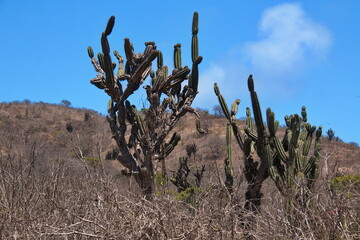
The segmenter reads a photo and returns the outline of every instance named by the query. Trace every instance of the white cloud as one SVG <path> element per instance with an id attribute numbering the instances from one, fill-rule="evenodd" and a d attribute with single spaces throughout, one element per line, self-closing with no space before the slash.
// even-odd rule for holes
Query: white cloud
<path id="1" fill-rule="evenodd" d="M 263 74 L 272 75 L 280 75 L 297 70 L 313 59 L 323 58 L 328 51 L 331 44 L 331 36 L 329 31 L 322 25 L 309 18 L 304 11 L 300 4 L 286 3 L 265 10 L 261 19 L 259 28 L 262 38 L 256 41 L 252 41 L 245 44 L 244 49 L 245 54 L 255 71 L 259 71 Z"/>
<path id="2" fill-rule="evenodd" d="M 203 72 L 201 72 L 199 82 L 199 93 L 196 97 L 195 103 L 199 103 L 201 104 L 196 104 L 204 108 L 206 108 L 211 111 L 213 106 L 217 104 L 217 99 L 214 92 L 213 87 L 215 82 L 216 82 L 220 85 L 224 85 L 226 78 L 227 78 L 225 69 L 222 67 L 218 65 L 213 64 L 207 69 Z"/>
<path id="3" fill-rule="evenodd" d="M 200 92 L 195 101 L 195 105 L 210 109 L 211 110 L 213 105 L 218 104 L 217 99 L 214 94 L 213 87 L 214 82 L 218 83 L 221 91 L 229 105 L 236 97 L 241 99 L 243 107 L 251 105 L 247 85 L 247 80 L 249 73 L 254 75 L 256 90 L 261 98 L 266 100 L 264 107 L 268 106 L 273 101 L 282 100 L 293 97 L 295 93 L 305 86 L 308 80 L 303 77 L 307 69 L 325 58 L 331 46 L 332 40 L 331 34 L 324 26 L 307 16 L 300 4 L 287 3 L 268 8 L 263 13 L 259 25 L 260 39 L 233 46 L 229 46 L 228 52 L 223 55 L 217 62 L 213 63 L 206 69 L 200 73 L 199 88 Z"/>

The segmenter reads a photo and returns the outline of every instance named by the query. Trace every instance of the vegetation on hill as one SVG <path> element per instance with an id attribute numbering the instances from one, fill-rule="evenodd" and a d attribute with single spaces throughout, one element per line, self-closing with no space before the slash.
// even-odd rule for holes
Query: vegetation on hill
<path id="1" fill-rule="evenodd" d="M 168 157 L 167 176 L 157 175 L 156 193 L 152 202 L 139 197 L 142 191 L 134 191 L 134 182 L 130 177 L 121 174 L 122 167 L 116 160 L 105 160 L 106 154 L 116 146 L 112 140 L 106 119 L 92 110 L 71 108 L 67 106 L 25 102 L 27 103 L 0 103 L 0 230 L 2 239 L 181 239 L 241 239 L 252 236 L 256 239 L 356 239 L 359 235 L 359 194 L 358 181 L 360 148 L 338 141 L 323 141 L 320 161 L 321 169 L 321 176 L 312 197 L 312 202 L 306 212 L 302 214 L 296 227 L 290 223 L 282 206 L 286 203 L 270 180 L 264 181 L 262 211 L 255 216 L 243 211 L 246 187 L 244 183 L 242 153 L 233 147 L 234 187 L 231 199 L 225 185 L 224 160 L 226 156 L 226 118 L 212 115 L 203 110 L 199 110 L 208 134 L 202 135 L 195 130 L 192 116 L 182 119 L 175 129 L 183 136 L 177 147 Z M 189 173 L 187 179 L 194 191 L 193 200 L 189 201 L 190 192 L 178 192 L 176 186 L 169 181 L 179 170 L 179 157 L 190 155 L 188 159 Z M 200 185 L 197 188 L 195 174 L 204 164 L 205 168 Z M 256 219 L 257 224 L 250 227 L 245 223 L 252 219 Z M 238 126 L 244 127 L 245 123 L 237 120 Z M 161 164 L 156 168 L 161 174 Z M 71 123 L 72 130 L 68 131 Z"/>

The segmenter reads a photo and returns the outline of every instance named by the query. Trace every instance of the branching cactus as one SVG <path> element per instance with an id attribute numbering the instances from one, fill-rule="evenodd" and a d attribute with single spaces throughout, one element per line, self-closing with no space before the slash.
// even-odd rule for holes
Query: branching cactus
<path id="1" fill-rule="evenodd" d="M 110 17 L 105 30 L 101 36 L 102 52 L 95 57 L 92 48 L 88 46 L 88 54 L 97 73 L 97 77 L 91 80 L 92 84 L 106 92 L 111 98 L 108 105 L 108 114 L 107 119 L 110 125 L 113 137 L 117 144 L 120 153 L 117 159 L 126 169 L 126 173 L 133 176 L 144 194 L 150 198 L 154 191 L 154 166 L 158 161 L 162 161 L 174 148 L 180 139 L 179 133 L 174 133 L 168 143 L 166 140 L 179 119 L 187 113 L 192 113 L 199 117 L 195 109 L 191 107 L 192 103 L 198 92 L 198 65 L 202 62 L 202 57 L 198 55 L 198 15 L 196 11 L 193 16 L 191 49 L 192 55 L 192 69 L 186 66 L 182 67 L 181 58 L 181 44 L 176 44 L 174 48 L 174 69 L 169 73 L 168 67 L 163 65 L 163 58 L 161 53 L 157 48 L 154 42 L 146 42 L 144 52 L 135 54 L 133 45 L 127 37 L 124 41 L 124 45 L 126 60 L 120 55 L 118 51 L 114 51 L 118 64 L 112 62 L 108 38 L 113 28 L 115 21 L 115 16 Z M 150 74 L 151 79 L 150 84 L 145 86 L 149 108 L 145 113 L 139 113 L 134 105 L 128 101 L 128 97 L 138 90 Z M 152 62 L 157 59 L 157 71 L 152 71 Z M 188 80 L 188 85 L 181 85 Z M 128 140 L 124 137 L 129 134 Z M 198 124 L 197 129 L 201 130 Z"/>
<path id="2" fill-rule="evenodd" d="M 318 175 L 318 170 L 319 152 L 321 148 L 320 142 L 322 133 L 321 125 L 316 132 L 314 151 L 313 155 L 309 158 L 309 154 L 312 143 L 313 137 L 316 127 L 307 123 L 307 115 L 305 106 L 301 111 L 302 118 L 296 114 L 285 117 L 287 127 L 286 134 L 281 142 L 276 134 L 279 124 L 270 108 L 267 109 L 266 120 L 266 125 L 263 120 L 259 101 L 254 86 L 255 85 L 251 74 L 248 79 L 248 86 L 251 98 L 254 115 L 254 121 L 251 115 L 250 107 L 246 109 L 246 126 L 242 133 L 234 120 L 237 112 L 237 107 L 240 102 L 237 98 L 233 104 L 230 112 L 226 103 L 216 83 L 215 82 L 214 89 L 224 113 L 230 124 L 238 144 L 243 152 L 245 161 L 244 166 L 244 172 L 248 185 L 246 195 L 245 208 L 254 212 L 258 211 L 260 207 L 262 194 L 261 189 L 263 181 L 270 175 L 280 192 L 287 200 L 287 211 L 289 212 L 295 201 L 298 206 L 304 207 L 307 205 L 311 190 Z M 255 161 L 255 153 L 261 161 L 259 162 Z M 254 128 L 253 122 L 257 128 Z"/>
<path id="3" fill-rule="evenodd" d="M 244 165 L 244 173 L 248 184 L 245 196 L 246 200 L 245 205 L 245 209 L 255 212 L 259 211 L 261 203 L 261 198 L 262 196 L 261 189 L 263 181 L 268 177 L 268 170 L 267 159 L 265 153 L 265 141 L 266 137 L 265 126 L 262 119 L 260 105 L 255 91 L 254 90 L 254 84 L 251 74 L 248 79 L 248 85 L 252 101 L 253 111 L 254 111 L 257 134 L 254 131 L 253 120 L 251 116 L 251 112 L 248 107 L 246 111 L 247 116 L 246 121 L 246 127 L 242 132 L 235 122 L 235 116 L 238 111 L 238 106 L 240 102 L 239 98 L 235 100 L 231 107 L 231 112 L 228 108 L 224 98 L 221 94 L 219 88 L 215 82 L 214 89 L 215 93 L 218 97 L 219 102 L 225 115 L 228 120 L 234 134 L 235 139 L 243 153 L 245 162 Z M 254 155 L 256 152 L 260 160 L 260 164 L 255 160 Z M 229 168 L 226 165 L 225 168 Z"/>
<path id="4" fill-rule="evenodd" d="M 322 127 L 320 126 L 318 129 L 307 122 L 306 108 L 304 106 L 301 113 L 302 117 L 296 114 L 285 117 L 287 127 L 285 136 L 282 141 L 275 135 L 276 130 L 274 118 L 274 114 L 271 109 L 267 109 L 267 117 L 269 129 L 269 140 L 266 144 L 266 148 L 268 157 L 269 169 L 269 174 L 280 192 L 286 199 L 286 213 L 291 214 L 294 204 L 298 208 L 304 210 L 308 205 L 312 190 L 314 186 L 314 182 L 317 178 L 319 174 L 319 161 L 321 146 Z M 310 156 L 310 151 L 314 137 L 315 132 L 315 141 L 313 153 Z"/>

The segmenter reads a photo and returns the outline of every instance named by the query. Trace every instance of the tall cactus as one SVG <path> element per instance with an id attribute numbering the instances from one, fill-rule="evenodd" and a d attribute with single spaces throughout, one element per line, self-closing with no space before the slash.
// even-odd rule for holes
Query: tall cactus
<path id="1" fill-rule="evenodd" d="M 224 113 L 230 124 L 238 144 L 244 155 L 244 172 L 248 185 L 246 195 L 245 208 L 254 212 L 258 211 L 260 207 L 262 194 L 261 189 L 263 181 L 270 175 L 281 193 L 289 199 L 296 199 L 301 202 L 306 202 L 309 193 L 317 176 L 319 153 L 321 147 L 320 143 L 321 135 L 321 126 L 316 132 L 315 149 L 313 155 L 308 159 L 309 150 L 312 142 L 313 134 L 316 128 L 307 123 L 307 115 L 305 106 L 302 109 L 302 118 L 297 115 L 286 116 L 285 120 L 288 127 L 285 136 L 281 142 L 276 134 L 279 124 L 275 119 L 275 114 L 268 108 L 266 114 L 266 125 L 263 120 L 260 105 L 254 85 L 254 81 L 251 74 L 248 79 L 248 88 L 250 93 L 254 118 L 251 117 L 251 112 L 250 108 L 246 108 L 246 126 L 244 130 L 245 134 L 241 132 L 234 119 L 237 111 L 237 106 L 240 101 L 236 99 L 232 106 L 232 111 L 230 112 L 224 99 L 216 83 L 214 85 L 214 89 Z M 300 180 L 307 183 L 299 188 Z M 254 161 L 256 153 L 261 162 Z M 256 131 L 253 125 L 255 121 Z M 292 205 L 293 201 L 288 204 Z"/>
<path id="2" fill-rule="evenodd" d="M 90 82 L 107 93 L 111 99 L 109 106 L 107 119 L 110 125 L 113 137 L 120 151 L 118 158 L 120 162 L 135 179 L 144 194 L 150 198 L 154 190 L 154 164 L 165 159 L 172 151 L 180 139 L 180 135 L 175 132 L 167 144 L 167 138 L 180 118 L 187 113 L 193 113 L 199 118 L 198 114 L 191 105 L 198 92 L 198 66 L 203 58 L 198 55 L 198 13 L 194 12 L 192 30 L 192 45 L 191 49 L 192 59 L 192 69 L 182 65 L 180 44 L 174 45 L 174 69 L 170 72 L 168 67 L 163 64 L 163 57 L 154 42 L 146 42 L 144 52 L 135 54 L 133 45 L 127 37 L 124 41 L 125 61 L 118 51 L 113 52 L 118 61 L 117 74 L 113 74 L 117 64 L 112 62 L 110 54 L 110 46 L 107 38 L 111 34 L 115 21 L 115 16 L 110 17 L 105 30 L 101 36 L 102 53 L 98 53 L 98 58 L 94 57 L 93 49 L 88 47 L 88 54 L 97 74 Z M 150 74 L 151 84 L 145 86 L 149 109 L 144 113 L 139 113 L 133 105 L 128 101 L 128 97 L 138 90 Z M 152 68 L 152 62 L 157 58 L 157 68 L 155 72 Z M 130 132 L 128 142 L 124 137 Z M 181 85 L 188 79 L 188 85 Z M 197 122 L 197 129 L 201 129 Z M 130 131 L 126 130 L 130 127 Z"/>
<path id="3" fill-rule="evenodd" d="M 247 117 L 246 121 L 247 125 L 244 130 L 246 134 L 242 133 L 235 120 L 235 116 L 240 100 L 238 99 L 233 102 L 231 113 L 229 110 L 224 98 L 221 94 L 218 86 L 215 82 L 214 87 L 215 93 L 218 97 L 219 102 L 226 117 L 231 125 L 234 136 L 238 144 L 244 155 L 244 169 L 245 177 L 248 183 L 247 190 L 245 195 L 246 201 L 244 207 L 248 210 L 255 212 L 259 211 L 261 203 L 261 198 L 262 196 L 261 189 L 263 181 L 268 177 L 267 165 L 267 161 L 265 153 L 265 148 L 264 139 L 266 138 L 265 133 L 265 125 L 262 119 L 260 105 L 254 87 L 252 76 L 251 74 L 248 79 L 248 85 L 252 101 L 253 109 L 255 117 L 255 122 L 257 131 L 257 135 L 254 133 L 253 122 L 249 108 L 247 108 Z M 260 159 L 260 164 L 254 160 L 255 149 Z"/>
<path id="4" fill-rule="evenodd" d="M 232 133 L 232 129 L 230 123 L 227 124 L 226 133 L 226 140 L 227 148 L 226 146 L 227 152 L 225 160 L 225 177 L 226 175 L 225 185 L 230 193 L 232 193 L 233 187 L 233 176 L 232 157 L 232 150 L 231 143 Z"/>

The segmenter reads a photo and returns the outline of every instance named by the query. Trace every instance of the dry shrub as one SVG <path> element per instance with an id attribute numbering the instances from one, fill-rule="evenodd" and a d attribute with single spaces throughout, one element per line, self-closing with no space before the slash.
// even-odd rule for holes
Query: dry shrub
<path id="1" fill-rule="evenodd" d="M 341 194 L 329 191 L 327 183 L 319 187 L 309 208 L 304 212 L 297 211 L 296 223 L 290 221 L 283 210 L 282 196 L 273 193 L 271 199 L 264 199 L 261 213 L 257 215 L 248 215 L 242 210 L 244 189 L 237 187 L 233 196 L 229 195 L 219 182 L 215 182 L 210 186 L 204 186 L 197 195 L 196 205 L 192 206 L 178 199 L 174 191 L 160 192 L 151 203 L 135 193 L 127 193 L 127 186 L 135 183 L 125 177 L 111 177 L 101 167 L 89 168 L 73 168 L 64 160 L 54 162 L 45 169 L 31 165 L 31 158 L 17 158 L 2 154 L 0 165 L 0 239 L 7 239 L 197 239 L 358 239 L 360 231 L 359 221 L 360 217 L 358 204 L 360 199 L 359 192 L 351 188 L 351 196 L 342 190 Z M 217 177 L 213 181 L 221 181 L 221 176 Z"/>
<path id="2" fill-rule="evenodd" d="M 262 202 L 261 211 L 257 216 L 243 211 L 245 184 L 235 183 L 234 193 L 231 197 L 223 186 L 223 162 L 224 152 L 225 140 L 221 136 L 209 134 L 194 143 L 199 147 L 196 158 L 202 158 L 201 164 L 207 164 L 201 188 L 197 193 L 194 207 L 180 200 L 177 192 L 167 186 L 155 195 L 152 202 L 144 200 L 139 193 L 127 191 L 137 185 L 129 177 L 115 175 L 116 171 L 109 161 L 105 161 L 103 166 L 94 162 L 77 159 L 69 155 L 75 148 L 84 152 L 88 149 L 87 159 L 93 159 L 111 149 L 111 144 L 106 141 L 107 127 L 95 114 L 84 123 L 84 114 L 75 115 L 68 109 L 75 130 L 68 135 L 65 128 L 67 120 L 55 121 L 55 107 L 52 114 L 38 110 L 38 105 L 29 105 L 29 120 L 17 120 L 7 116 L 6 105 L 2 105 L 0 115 L 0 239 L 271 239 L 360 239 L 360 189 L 343 175 L 338 180 L 329 180 L 325 175 L 320 181 L 319 185 L 313 195 L 311 204 L 305 212 L 297 211 L 295 221 L 288 218 L 285 213 L 283 199 L 271 182 L 263 186 L 265 197 Z M 345 159 L 342 155 L 345 149 L 338 142 L 333 142 L 336 147 L 324 144 L 324 154 L 328 151 L 329 169 L 333 168 L 335 159 L 352 160 L 359 154 L 357 149 L 352 149 L 353 159 Z M 45 131 L 38 128 L 43 124 L 33 123 L 35 112 L 54 117 L 48 121 L 55 123 Z M 25 108 L 14 104 L 19 114 L 25 115 Z M 61 129 L 62 134 L 51 136 L 55 129 Z M 241 180 L 241 173 L 235 173 L 235 178 Z M 175 158 L 173 169 L 177 167 L 177 158 Z M 53 110 L 51 106 L 43 111 Z"/>

